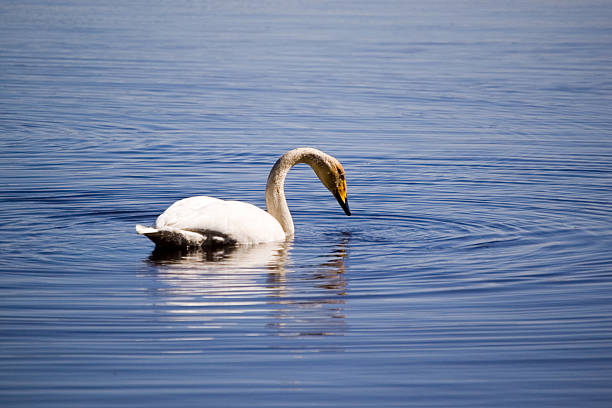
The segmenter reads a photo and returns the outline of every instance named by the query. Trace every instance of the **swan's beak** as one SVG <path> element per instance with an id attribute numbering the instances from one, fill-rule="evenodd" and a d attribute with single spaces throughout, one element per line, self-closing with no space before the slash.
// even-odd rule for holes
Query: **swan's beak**
<path id="1" fill-rule="evenodd" d="M 346 196 L 345 195 L 344 200 L 338 192 L 334 192 L 334 196 L 337 200 L 341 207 L 343 209 L 347 216 L 351 216 L 351 212 L 348 205 L 348 197 Z"/>

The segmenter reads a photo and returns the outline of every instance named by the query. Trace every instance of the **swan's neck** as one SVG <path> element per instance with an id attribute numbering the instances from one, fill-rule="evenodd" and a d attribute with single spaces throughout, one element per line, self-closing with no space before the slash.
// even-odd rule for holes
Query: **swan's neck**
<path id="1" fill-rule="evenodd" d="M 286 153 L 277 160 L 270 173 L 267 181 L 266 192 L 266 206 L 268 211 L 280 224 L 288 237 L 294 236 L 294 225 L 286 200 L 284 190 L 284 184 L 287 173 L 293 166 L 299 163 L 305 163 L 311 166 L 318 175 L 327 155 L 324 153 L 312 148 L 297 148 Z"/>

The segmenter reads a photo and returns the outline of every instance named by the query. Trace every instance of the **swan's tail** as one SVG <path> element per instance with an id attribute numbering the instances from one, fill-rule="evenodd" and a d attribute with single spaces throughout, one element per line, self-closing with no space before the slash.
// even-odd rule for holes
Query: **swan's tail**
<path id="1" fill-rule="evenodd" d="M 136 228 L 136 232 L 141 235 L 153 234 L 154 233 L 159 232 L 159 230 L 155 228 L 143 226 L 144 225 L 137 224 L 135 228 Z"/>
<path id="2" fill-rule="evenodd" d="M 234 245 L 236 241 L 223 234 L 212 231 L 191 231 L 166 227 L 161 229 L 140 225 L 136 225 L 136 232 L 147 237 L 156 244 L 157 247 L 164 248 L 185 248 L 208 247 L 212 247 Z"/>

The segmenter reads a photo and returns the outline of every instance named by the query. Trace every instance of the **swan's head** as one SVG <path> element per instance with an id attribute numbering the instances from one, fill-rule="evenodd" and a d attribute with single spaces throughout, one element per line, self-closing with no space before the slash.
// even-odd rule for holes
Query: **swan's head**
<path id="1" fill-rule="evenodd" d="M 313 168 L 321 181 L 325 186 L 334 196 L 346 214 L 350 216 L 351 214 L 348 204 L 347 187 L 345 173 L 344 169 L 340 162 L 332 156 L 327 155 L 320 165 Z"/>

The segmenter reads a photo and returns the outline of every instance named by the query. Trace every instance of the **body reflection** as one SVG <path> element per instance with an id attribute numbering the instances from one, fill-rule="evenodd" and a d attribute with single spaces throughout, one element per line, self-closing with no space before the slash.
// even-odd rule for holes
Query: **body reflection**
<path id="1" fill-rule="evenodd" d="M 164 321 L 189 324 L 190 329 L 206 331 L 206 336 L 213 338 L 227 335 L 226 329 L 235 331 L 237 326 L 245 336 L 303 336 L 342 335 L 345 329 L 344 298 L 347 289 L 344 274 L 344 262 L 347 252 L 348 237 L 342 237 L 329 253 L 313 255 L 319 260 L 309 266 L 293 267 L 291 261 L 291 243 L 269 244 L 212 251 L 180 252 L 153 252 L 147 261 L 156 267 L 156 276 L 164 285 L 154 293 Z"/>

